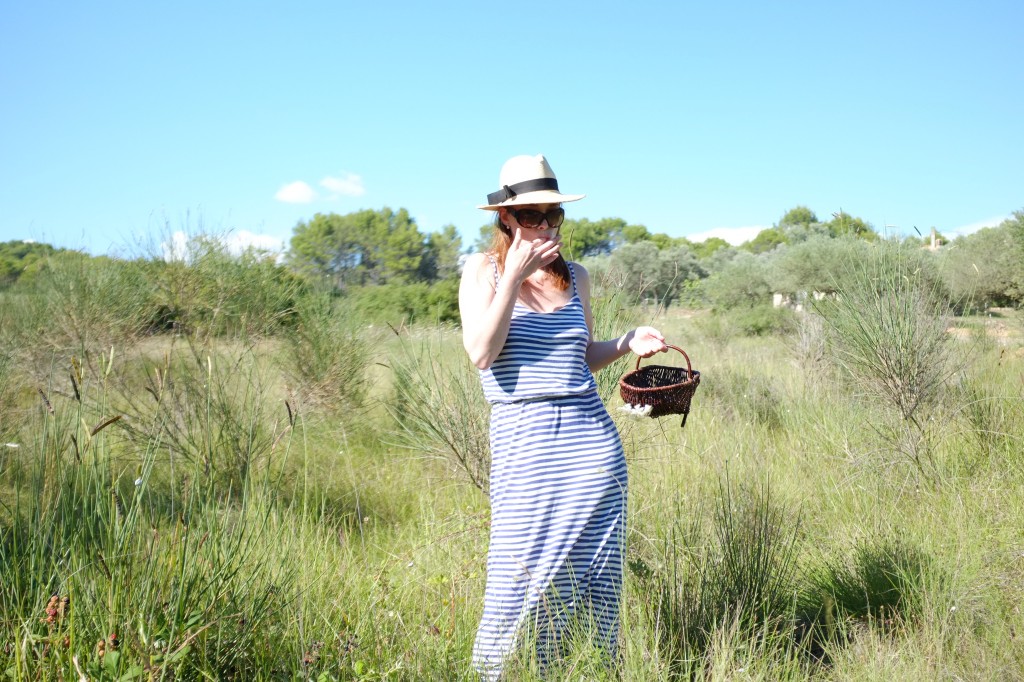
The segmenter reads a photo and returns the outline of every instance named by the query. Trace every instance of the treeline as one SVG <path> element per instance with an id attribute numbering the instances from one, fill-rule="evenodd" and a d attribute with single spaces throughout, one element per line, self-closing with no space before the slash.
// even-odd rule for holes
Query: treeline
<path id="1" fill-rule="evenodd" d="M 371 322 L 458 321 L 457 297 L 461 259 L 466 252 L 488 248 L 494 227 L 484 225 L 475 244 L 465 248 L 454 225 L 423 234 L 406 210 L 380 209 L 346 214 L 319 214 L 296 226 L 284 256 L 252 249 L 233 255 L 218 237 L 203 234 L 189 240 L 183 253 L 125 259 L 91 256 L 38 243 L 10 242 L 0 244 L 0 288 L 13 295 L 38 293 L 36 305 L 64 310 L 38 310 L 41 320 L 61 319 L 71 334 L 85 317 L 123 318 L 142 331 L 174 330 L 194 334 L 268 333 L 293 323 L 297 301 L 312 293 L 327 296 L 351 316 Z M 710 307 L 720 312 L 740 310 L 750 322 L 742 330 L 754 333 L 773 329 L 780 315 L 770 312 L 773 294 L 795 302 L 811 294 L 833 293 L 853 263 L 868 258 L 882 239 L 865 220 L 841 212 L 822 222 L 808 207 L 797 206 L 745 244 L 734 246 L 717 237 L 698 243 L 652 231 L 619 218 L 566 220 L 561 230 L 566 256 L 584 262 L 598 282 L 624 295 L 627 301 L 658 306 Z M 998 226 L 957 238 L 932 251 L 929 234 L 904 241 L 924 270 L 961 309 L 1024 305 L 1024 213 L 1022 209 Z"/>

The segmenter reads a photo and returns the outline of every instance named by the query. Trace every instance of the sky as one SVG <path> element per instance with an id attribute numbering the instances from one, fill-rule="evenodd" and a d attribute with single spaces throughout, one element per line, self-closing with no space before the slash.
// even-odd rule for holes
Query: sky
<path id="1" fill-rule="evenodd" d="M 1024 4 L 1020 0 L 841 2 L 533 2 L 258 2 L 37 2 L 5 2 L 0 34 L 0 241 L 22 239 L 110 254 L 135 253 L 180 234 L 215 233 L 238 244 L 285 249 L 295 226 L 319 213 L 405 207 L 425 234 L 453 223 L 469 246 L 490 216 L 475 207 L 497 188 L 500 166 L 511 155 L 542 153 L 549 159 L 563 192 L 588 194 L 584 200 L 566 206 L 569 219 L 617 217 L 660 233 L 699 240 L 715 234 L 739 244 L 802 204 L 824 221 L 841 210 L 870 222 L 881 234 L 964 233 L 999 222 L 1024 206 L 1024 41 Z"/>

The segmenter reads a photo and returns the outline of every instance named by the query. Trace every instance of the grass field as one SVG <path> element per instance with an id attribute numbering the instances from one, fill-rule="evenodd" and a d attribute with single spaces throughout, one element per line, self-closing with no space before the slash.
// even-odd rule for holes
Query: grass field
<path id="1" fill-rule="evenodd" d="M 89 348 L 28 343 L 14 332 L 23 321 L 7 315 L 0 361 L 0 674 L 12 679 L 470 680 L 469 655 L 482 604 L 488 524 L 486 457 L 479 440 L 488 412 L 455 328 L 328 327 L 318 341 L 275 336 L 196 340 L 160 335 Z M 808 323 L 784 337 L 738 337 L 704 311 L 670 311 L 650 320 L 687 351 L 703 377 L 685 430 L 674 416 L 652 421 L 623 415 L 613 387 L 629 361 L 608 368 L 603 386 L 630 461 L 630 525 L 620 658 L 610 669 L 581 629 L 545 679 L 584 680 L 1008 680 L 1024 678 L 1024 400 L 1024 323 L 1016 311 L 955 321 L 942 348 L 951 365 L 933 399 L 916 410 L 912 424 L 834 358 L 820 331 Z M 302 344 L 317 358 L 339 345 L 335 364 L 316 374 L 295 366 Z M 540 679 L 534 660 L 524 654 L 514 664 L 511 679 Z"/>

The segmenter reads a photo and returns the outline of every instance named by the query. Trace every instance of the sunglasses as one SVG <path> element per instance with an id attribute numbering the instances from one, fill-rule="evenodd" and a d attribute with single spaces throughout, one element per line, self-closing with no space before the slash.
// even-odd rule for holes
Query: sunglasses
<path id="1" fill-rule="evenodd" d="M 546 220 L 548 227 L 555 229 L 559 228 L 563 222 L 565 213 L 563 208 L 559 207 L 545 212 L 533 209 L 509 209 L 509 211 L 522 228 L 537 229 Z"/>

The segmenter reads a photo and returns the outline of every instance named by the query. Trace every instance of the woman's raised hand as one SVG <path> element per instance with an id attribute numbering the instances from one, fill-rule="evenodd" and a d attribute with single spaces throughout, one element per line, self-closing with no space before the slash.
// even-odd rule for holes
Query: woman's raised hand
<path id="1" fill-rule="evenodd" d="M 561 241 L 559 236 L 549 239 L 525 239 L 522 235 L 522 228 L 517 226 L 505 260 L 505 270 L 513 276 L 517 274 L 524 280 L 539 269 L 553 262 L 557 259 L 560 249 Z"/>
<path id="2" fill-rule="evenodd" d="M 665 343 L 664 337 L 656 328 L 644 326 L 634 330 L 632 337 L 629 341 L 629 348 L 636 354 L 642 357 L 649 357 L 658 352 L 663 352 L 667 350 L 667 346 Z"/>

